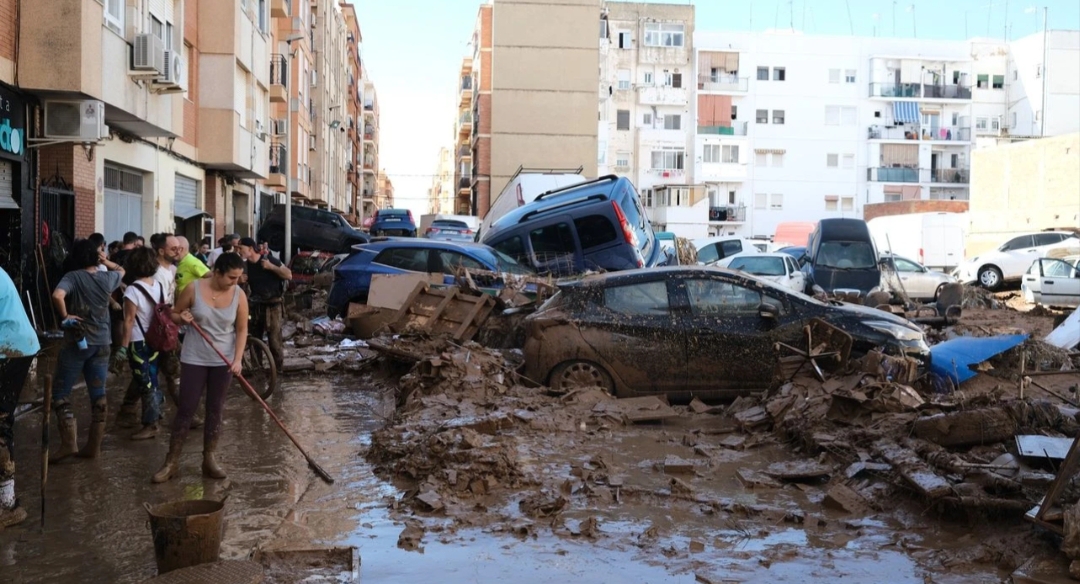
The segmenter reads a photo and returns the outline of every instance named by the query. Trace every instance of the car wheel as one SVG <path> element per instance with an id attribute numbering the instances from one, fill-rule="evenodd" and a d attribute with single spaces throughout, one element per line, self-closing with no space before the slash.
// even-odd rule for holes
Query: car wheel
<path id="1" fill-rule="evenodd" d="M 933 302 L 937 302 L 938 299 L 942 290 L 946 284 L 940 284 L 936 289 L 933 296 Z"/>
<path id="2" fill-rule="evenodd" d="M 551 389 L 562 390 L 585 387 L 599 387 L 611 395 L 615 394 L 614 382 L 609 374 L 598 364 L 588 361 L 569 361 L 560 364 L 553 369 L 550 378 Z"/>
<path id="3" fill-rule="evenodd" d="M 1002 272 L 997 267 L 991 266 L 984 266 L 979 269 L 977 277 L 980 284 L 986 288 L 993 291 L 1001 287 L 1003 280 Z"/>

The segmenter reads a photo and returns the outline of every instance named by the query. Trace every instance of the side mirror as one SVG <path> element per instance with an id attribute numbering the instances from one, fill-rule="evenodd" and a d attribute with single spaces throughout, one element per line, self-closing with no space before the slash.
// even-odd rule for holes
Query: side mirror
<path id="1" fill-rule="evenodd" d="M 761 303 L 758 308 L 759 316 L 764 319 L 775 320 L 779 315 L 779 310 L 773 305 L 766 303 Z"/>

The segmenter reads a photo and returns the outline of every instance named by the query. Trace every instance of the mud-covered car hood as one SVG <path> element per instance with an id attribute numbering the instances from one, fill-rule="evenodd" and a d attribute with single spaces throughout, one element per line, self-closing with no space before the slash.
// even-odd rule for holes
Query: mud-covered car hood
<path id="1" fill-rule="evenodd" d="M 913 330 L 921 331 L 921 328 L 906 319 L 885 311 L 861 305 L 849 303 L 838 303 L 834 304 L 830 304 L 830 311 L 852 313 L 859 316 L 864 320 L 874 320 L 890 322 L 904 326 Z"/>

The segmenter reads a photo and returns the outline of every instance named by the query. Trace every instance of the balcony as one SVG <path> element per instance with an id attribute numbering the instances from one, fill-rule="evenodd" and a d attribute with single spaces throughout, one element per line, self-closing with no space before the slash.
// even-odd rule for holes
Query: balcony
<path id="1" fill-rule="evenodd" d="M 686 89 L 667 86 L 653 86 L 637 85 L 638 103 L 642 105 L 660 105 L 683 106 L 687 105 L 688 101 L 688 93 Z"/>
<path id="2" fill-rule="evenodd" d="M 746 208 L 742 206 L 726 205 L 728 206 L 710 206 L 708 212 L 708 218 L 709 222 L 717 222 L 740 223 L 745 222 Z"/>
<path id="3" fill-rule="evenodd" d="M 874 98 L 897 99 L 939 99 L 972 100 L 971 87 L 961 84 L 937 84 L 903 83 L 888 82 L 890 83 L 871 83 L 869 97 Z"/>
<path id="4" fill-rule="evenodd" d="M 734 121 L 727 125 L 705 126 L 697 126 L 697 132 L 700 135 L 747 136 L 748 123 Z"/>
<path id="5" fill-rule="evenodd" d="M 275 143 L 269 147 L 269 170 L 265 185 L 272 188 L 288 188 L 287 179 L 288 152 L 285 144 Z"/>
<path id="6" fill-rule="evenodd" d="M 374 141 L 375 131 L 374 133 L 374 128 L 370 126 L 366 126 L 364 130 L 363 136 L 365 141 Z"/>
<path id="7" fill-rule="evenodd" d="M 291 4 L 291 0 L 271 0 L 271 16 L 276 17 L 288 17 L 292 14 Z"/>
<path id="8" fill-rule="evenodd" d="M 471 177 L 461 177 L 458 181 L 458 190 L 466 190 L 471 188 Z"/>
<path id="9" fill-rule="evenodd" d="M 871 182 L 914 183 L 929 182 L 931 170 L 927 169 L 923 169 L 906 167 L 890 167 L 886 168 L 867 168 L 868 177 L 867 180 Z"/>
<path id="10" fill-rule="evenodd" d="M 287 89 L 288 79 L 288 62 L 285 55 L 275 54 L 271 56 L 269 95 L 271 103 L 286 103 L 288 100 L 288 93 Z"/>
<path id="11" fill-rule="evenodd" d="M 930 170 L 930 182 L 935 183 L 964 184 L 968 184 L 970 180 L 970 171 L 966 168 L 939 168 Z"/>
<path id="12" fill-rule="evenodd" d="M 947 142 L 968 142 L 971 138 L 971 128 L 966 126 L 944 127 L 938 127 L 915 125 L 905 126 L 870 126 L 868 130 L 868 138 L 872 140 L 901 140 Z"/>
<path id="13" fill-rule="evenodd" d="M 731 75 L 716 75 L 706 74 L 698 76 L 698 89 L 705 92 L 728 93 L 744 93 L 748 91 L 748 78 Z"/>
<path id="14" fill-rule="evenodd" d="M 471 148 L 467 145 L 463 145 L 458 148 L 457 155 L 461 158 L 471 158 L 472 154 Z"/>
<path id="15" fill-rule="evenodd" d="M 374 173 L 374 169 L 375 163 L 374 159 L 369 158 L 364 160 L 363 164 L 363 168 L 365 172 Z"/>

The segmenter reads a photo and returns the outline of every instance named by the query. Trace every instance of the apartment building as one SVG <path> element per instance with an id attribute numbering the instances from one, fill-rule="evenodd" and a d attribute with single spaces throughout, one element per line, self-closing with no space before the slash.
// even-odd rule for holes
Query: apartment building
<path id="1" fill-rule="evenodd" d="M 313 142 L 310 146 L 313 172 L 313 192 L 311 198 L 318 207 L 330 209 L 339 213 L 346 213 L 348 206 L 345 179 L 347 171 L 345 146 L 347 139 L 346 77 L 341 74 L 345 70 L 347 37 L 345 21 L 341 9 L 336 0 L 319 0 L 312 3 L 311 22 L 313 36 L 315 65 L 310 82 L 311 95 L 309 99 L 313 131 Z"/>
<path id="2" fill-rule="evenodd" d="M 493 194 L 491 188 L 492 59 L 493 55 L 493 40 L 492 31 L 494 6 L 486 2 L 479 7 L 476 22 L 470 44 L 473 50 L 470 70 L 472 75 L 471 117 L 472 125 L 469 131 L 471 168 L 469 200 L 469 212 L 474 215 L 484 217 L 498 191 Z"/>
<path id="3" fill-rule="evenodd" d="M 376 200 L 379 209 L 386 208 L 393 208 L 395 203 L 394 196 L 394 189 L 392 181 L 384 171 L 380 170 L 377 177 L 378 185 Z"/>
<path id="4" fill-rule="evenodd" d="M 12 277 L 19 289 L 29 289 L 22 281 L 23 265 L 28 265 L 23 259 L 31 256 L 36 242 L 40 240 L 35 229 L 22 227 L 35 225 L 34 185 L 37 176 L 36 167 L 30 153 L 27 140 L 33 119 L 30 113 L 33 97 L 22 92 L 15 86 L 17 28 L 16 23 L 17 0 L 0 0 L 0 267 Z"/>
<path id="5" fill-rule="evenodd" d="M 702 186 L 694 184 L 694 134 L 688 130 L 693 126 L 695 7 L 647 3 L 606 2 L 601 13 L 599 49 L 600 59 L 600 91 L 597 163 L 601 174 L 613 173 L 630 178 L 638 188 L 654 222 L 675 230 L 677 225 L 701 223 L 692 208 L 705 195 Z"/>
<path id="6" fill-rule="evenodd" d="M 473 73 L 473 57 L 465 57 L 462 62 L 459 78 L 458 91 L 458 112 L 454 127 L 453 167 L 454 171 L 453 180 L 455 192 L 453 207 L 456 214 L 470 214 L 472 203 L 472 185 L 473 179 L 472 146 L 474 124 L 474 84 L 478 82 Z"/>
<path id="7" fill-rule="evenodd" d="M 363 214 L 365 221 L 373 217 L 375 210 L 385 207 L 380 204 L 380 192 L 381 182 L 379 176 L 379 108 L 377 92 L 373 83 L 364 72 L 363 81 L 363 141 L 364 149 L 362 154 Z"/>
<path id="8" fill-rule="evenodd" d="M 439 152 L 437 165 L 432 180 L 432 184 L 428 191 L 428 212 L 435 214 L 454 214 L 457 194 L 454 178 L 455 178 L 454 151 L 444 146 Z"/>
<path id="9" fill-rule="evenodd" d="M 362 172 L 361 168 L 363 153 L 363 89 L 362 85 L 363 67 L 361 52 L 362 36 L 355 8 L 351 3 L 342 2 L 340 6 L 346 25 L 346 68 L 348 83 L 345 92 L 346 113 L 348 126 L 345 145 L 346 177 L 346 199 L 349 205 L 347 217 L 351 222 L 359 225 L 362 221 L 361 213 L 362 205 Z"/>

